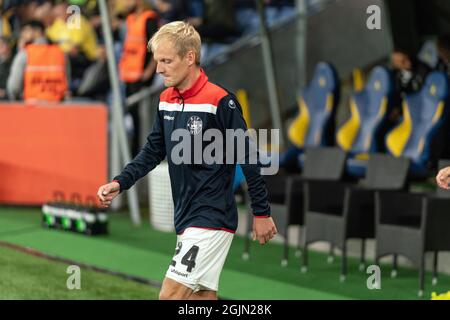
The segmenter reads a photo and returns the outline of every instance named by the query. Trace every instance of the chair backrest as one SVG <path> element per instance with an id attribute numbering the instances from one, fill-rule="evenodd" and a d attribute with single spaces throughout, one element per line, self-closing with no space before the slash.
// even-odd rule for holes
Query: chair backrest
<path id="1" fill-rule="evenodd" d="M 437 187 L 436 192 L 437 196 L 440 197 L 446 198 L 450 198 L 450 191 Z M 450 166 L 450 160 L 446 159 L 440 159 L 438 162 L 438 171 L 443 168 Z"/>
<path id="2" fill-rule="evenodd" d="M 343 176 L 346 158 L 346 152 L 336 147 L 308 147 L 305 154 L 306 156 L 302 177 L 306 179 L 323 180 L 340 180 Z"/>
<path id="3" fill-rule="evenodd" d="M 388 109 L 391 104 L 393 85 L 392 75 L 388 69 L 380 66 L 374 68 L 370 75 L 368 82 L 362 91 L 353 94 L 350 101 L 351 118 L 338 129 L 336 137 L 337 143 L 342 149 L 347 151 L 352 154 L 359 154 L 377 151 L 377 143 L 379 129 L 386 124 L 387 120 Z"/>
<path id="4" fill-rule="evenodd" d="M 416 164 L 424 164 L 429 160 L 432 153 L 431 147 L 433 141 L 437 136 L 438 129 L 445 123 L 448 115 L 448 108 L 449 84 L 448 79 L 444 72 L 436 72 L 429 73 L 422 88 L 419 92 L 406 96 L 403 101 L 403 117 L 401 122 L 386 135 L 386 146 L 389 152 L 396 157 L 401 156 L 410 158 Z"/>
<path id="5" fill-rule="evenodd" d="M 366 177 L 361 181 L 361 185 L 375 189 L 403 189 L 406 185 L 410 162 L 408 158 L 396 158 L 390 155 L 377 153 L 374 153 L 369 157 Z"/>
<path id="6" fill-rule="evenodd" d="M 429 40 L 425 41 L 418 53 L 417 56 L 418 59 L 429 66 L 429 67 L 433 69 L 437 66 L 439 55 L 438 57 L 438 52 L 436 44 L 434 40 Z"/>
<path id="7" fill-rule="evenodd" d="M 334 121 L 335 109 L 338 103 L 339 95 L 339 79 L 335 69 L 330 63 L 320 62 L 315 68 L 312 80 L 308 84 L 302 91 L 298 98 L 299 113 L 297 117 L 291 125 L 288 131 L 289 140 L 296 146 L 300 148 L 307 146 L 315 146 L 326 145 L 326 133 Z"/>

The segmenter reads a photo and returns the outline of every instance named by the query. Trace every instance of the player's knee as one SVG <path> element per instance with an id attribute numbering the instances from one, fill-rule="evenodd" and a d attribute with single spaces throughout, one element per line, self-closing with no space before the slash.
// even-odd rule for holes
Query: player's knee
<path id="1" fill-rule="evenodd" d="M 218 300 L 217 294 L 215 291 L 207 290 L 201 290 L 203 291 L 199 291 L 192 294 L 189 299 L 192 300 Z"/>
<path id="2" fill-rule="evenodd" d="M 193 291 L 189 289 L 170 280 L 166 280 L 163 284 L 163 285 L 159 294 L 159 300 L 187 300 Z"/>
<path id="3" fill-rule="evenodd" d="M 176 290 L 172 290 L 162 289 L 159 294 L 159 300 L 179 300 L 183 298 L 180 295 Z"/>

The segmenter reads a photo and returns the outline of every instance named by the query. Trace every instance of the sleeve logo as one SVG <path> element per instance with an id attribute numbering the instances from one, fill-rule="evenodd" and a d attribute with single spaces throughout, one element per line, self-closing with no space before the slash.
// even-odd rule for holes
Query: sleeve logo
<path id="1" fill-rule="evenodd" d="M 233 100 L 229 100 L 228 105 L 231 109 L 235 109 L 236 108 L 236 104 Z"/>

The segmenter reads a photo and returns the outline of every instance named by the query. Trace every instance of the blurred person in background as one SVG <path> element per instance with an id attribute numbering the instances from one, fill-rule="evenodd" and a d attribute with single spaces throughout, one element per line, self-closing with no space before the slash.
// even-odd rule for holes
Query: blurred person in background
<path id="1" fill-rule="evenodd" d="M 156 13 L 148 7 L 144 0 L 126 0 L 126 12 L 127 12 L 125 37 L 122 54 L 119 64 L 120 79 L 125 83 L 125 95 L 128 97 L 140 91 L 142 88 L 147 87 L 151 84 L 155 74 L 156 64 L 151 53 L 147 51 L 147 44 L 150 39 L 156 32 L 158 28 L 158 17 Z M 133 125 L 133 136 L 131 149 L 133 157 L 140 151 L 140 124 L 138 104 L 136 104 L 131 107 L 130 113 Z"/>
<path id="2" fill-rule="evenodd" d="M 11 42 L 8 37 L 0 36 L 0 100 L 6 100 L 7 98 L 6 89 L 6 85 L 12 63 L 12 47 Z"/>
<path id="3" fill-rule="evenodd" d="M 391 54 L 391 67 L 393 71 L 394 86 L 393 99 L 393 109 L 390 115 L 390 120 L 394 122 L 399 118 L 402 113 L 402 101 L 406 94 L 417 92 L 421 89 L 426 77 L 431 70 L 427 65 L 419 60 L 414 53 L 396 46 Z"/>
<path id="4" fill-rule="evenodd" d="M 187 1 L 183 0 L 152 0 L 151 2 L 152 6 L 159 15 L 160 17 L 160 21 L 161 25 L 174 21 L 186 19 L 187 11 Z"/>
<path id="5" fill-rule="evenodd" d="M 21 32 L 21 26 L 25 23 L 31 20 L 35 20 L 34 15 L 42 0 L 14 0 L 9 2 L 9 12 L 10 16 L 9 18 L 12 29 L 12 33 L 14 37 L 18 38 Z"/>
<path id="6" fill-rule="evenodd" d="M 259 32 L 260 24 L 260 19 L 255 0 L 235 0 L 235 14 L 237 26 L 239 31 L 244 34 L 253 34 Z M 276 22 L 289 17 L 296 13 L 295 2 L 294 0 L 263 0 L 263 2 L 266 21 L 268 27 L 273 26 Z"/>
<path id="7" fill-rule="evenodd" d="M 266 5 L 265 12 L 267 24 L 269 27 L 274 25 L 276 23 L 295 14 L 296 10 L 294 0 L 266 0 L 265 3 Z"/>
<path id="8" fill-rule="evenodd" d="M 111 98 L 109 72 L 107 65 L 107 60 L 105 42 L 101 20 L 101 17 L 98 2 L 95 0 L 72 0 L 71 3 L 84 3 L 83 9 L 96 34 L 98 46 L 99 47 L 97 60 L 87 68 L 83 74 L 83 77 L 77 89 L 76 96 L 86 98 L 97 100 L 105 101 L 110 105 Z M 107 1 L 109 20 L 112 33 L 114 53 L 117 62 L 122 51 L 121 36 L 121 26 L 124 20 L 122 14 L 119 10 L 123 10 L 117 5 L 123 3 L 120 1 Z"/>
<path id="9" fill-rule="evenodd" d="M 40 3 L 40 5 L 34 10 L 33 15 L 33 19 L 38 20 L 42 22 L 46 28 L 50 27 L 53 23 L 55 19 L 54 15 L 53 14 L 53 0 L 45 0 Z"/>
<path id="10" fill-rule="evenodd" d="M 391 61 L 396 84 L 396 89 L 401 92 L 402 95 L 419 91 L 424 83 L 426 77 L 431 70 L 427 65 L 416 58 L 416 55 L 401 48 L 397 47 L 393 51 L 391 55 Z"/>
<path id="11" fill-rule="evenodd" d="M 259 29 L 259 17 L 258 13 L 256 9 L 256 4 L 254 0 L 235 0 L 235 14 L 237 26 L 239 30 L 242 34 L 251 34 L 256 33 Z"/>
<path id="12" fill-rule="evenodd" d="M 12 11 L 5 8 L 4 8 L 2 0 L 0 0 L 0 36 L 7 37 L 11 37 L 12 35 L 12 31 L 9 19 L 12 13 Z"/>
<path id="13" fill-rule="evenodd" d="M 45 36 L 44 25 L 39 21 L 31 20 L 23 25 L 20 38 L 18 42 L 18 52 L 14 58 L 7 82 L 7 91 L 9 98 L 14 100 L 23 99 L 28 102 L 43 101 L 50 101 L 57 102 L 62 100 L 69 95 L 68 89 L 68 85 L 70 74 L 69 64 L 62 50 L 56 44 L 51 44 Z"/>
<path id="14" fill-rule="evenodd" d="M 80 14 L 79 19 L 76 19 L 73 12 L 68 11 L 69 5 L 69 1 L 60 1 L 53 6 L 52 13 L 54 17 L 53 23 L 47 28 L 46 32 L 49 39 L 60 46 L 60 47 L 69 57 L 71 69 L 71 79 L 70 88 L 72 92 L 76 92 L 86 70 L 99 56 L 99 49 L 95 32 L 91 25 L 84 15 Z M 78 20 L 79 25 L 76 24 Z"/>

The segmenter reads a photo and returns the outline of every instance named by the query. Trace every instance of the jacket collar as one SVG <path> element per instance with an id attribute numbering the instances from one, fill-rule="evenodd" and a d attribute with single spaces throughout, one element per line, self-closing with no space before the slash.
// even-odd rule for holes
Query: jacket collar
<path id="1" fill-rule="evenodd" d="M 172 97 L 180 97 L 180 96 L 184 99 L 194 96 L 201 90 L 208 81 L 208 78 L 206 74 L 202 68 L 200 68 L 200 74 L 199 76 L 193 85 L 182 93 L 176 88 L 172 88 Z"/>

